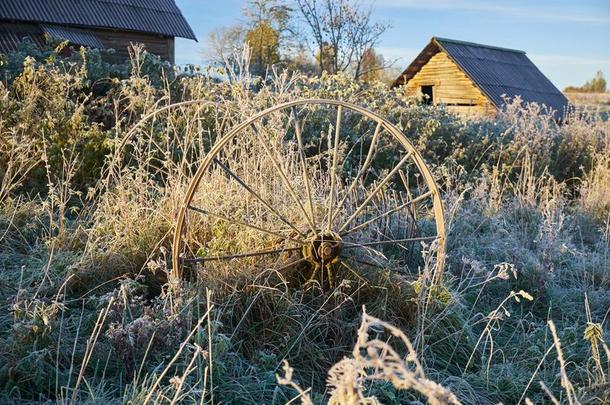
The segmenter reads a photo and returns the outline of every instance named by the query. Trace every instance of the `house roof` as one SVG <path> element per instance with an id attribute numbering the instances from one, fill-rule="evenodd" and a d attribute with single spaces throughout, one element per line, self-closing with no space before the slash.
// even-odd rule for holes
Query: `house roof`
<path id="1" fill-rule="evenodd" d="M 434 37 L 430 42 L 400 76 L 393 82 L 393 87 L 407 83 L 430 59 L 433 55 L 441 51 L 445 52 L 449 57 L 499 109 L 504 105 L 504 96 L 512 97 L 520 96 L 524 103 L 534 102 L 545 105 L 556 111 L 557 118 L 561 118 L 568 103 L 567 99 L 552 83 L 532 62 L 523 51 L 442 38 Z"/>
<path id="2" fill-rule="evenodd" d="M 23 40 L 27 37 L 36 47 L 43 48 L 48 45 L 48 39 L 53 39 L 61 41 L 68 40 L 71 44 L 84 46 L 93 48 L 104 49 L 104 45 L 91 30 L 72 27 L 48 24 L 14 23 L 5 23 L 0 20 L 0 53 L 7 53 L 15 51 Z"/>
<path id="3" fill-rule="evenodd" d="M 0 0 L 0 20 L 43 23 L 77 27 L 89 27 L 125 30 L 188 38 L 196 40 L 194 33 L 179 9 L 173 0 Z"/>
<path id="4" fill-rule="evenodd" d="M 28 37 L 37 47 L 45 47 L 45 41 L 42 30 L 38 27 L 27 24 L 11 24 L 10 29 L 1 23 L 0 24 L 0 53 L 10 51 L 15 50 L 22 41 L 24 37 Z"/>
<path id="5" fill-rule="evenodd" d="M 76 28 L 45 24 L 41 24 L 40 27 L 44 34 L 46 34 L 51 37 L 60 40 L 67 40 L 73 44 L 77 44 L 100 49 L 104 49 L 104 46 L 100 40 L 95 36 L 95 34 L 89 31 Z"/>

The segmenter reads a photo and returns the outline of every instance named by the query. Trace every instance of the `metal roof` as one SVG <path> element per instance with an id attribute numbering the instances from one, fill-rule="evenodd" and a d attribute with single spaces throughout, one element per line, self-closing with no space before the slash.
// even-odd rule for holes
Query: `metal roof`
<path id="1" fill-rule="evenodd" d="M 504 96 L 511 97 L 520 96 L 524 103 L 534 102 L 542 104 L 555 110 L 557 118 L 561 118 L 568 104 L 568 100 L 532 62 L 523 51 L 478 44 L 467 42 L 434 37 L 429 44 L 394 83 L 395 86 L 408 82 L 429 60 L 437 52 L 444 51 L 473 82 L 490 100 L 493 104 L 500 108 L 504 105 Z"/>
<path id="2" fill-rule="evenodd" d="M 0 53 L 17 50 L 18 45 L 22 42 L 24 38 L 29 38 L 32 43 L 39 47 L 44 47 L 45 42 L 42 31 L 37 26 L 14 24 L 8 27 L 0 23 Z"/>
<path id="3" fill-rule="evenodd" d="M 90 30 L 69 27 L 44 24 L 4 23 L 0 21 L 0 53 L 9 53 L 15 51 L 18 47 L 20 42 L 27 38 L 35 45 L 40 48 L 47 46 L 47 39 L 52 38 L 61 41 L 67 40 L 73 45 L 77 45 L 94 48 L 104 49 L 104 46 L 95 33 Z"/>
<path id="4" fill-rule="evenodd" d="M 91 27 L 134 31 L 181 37 L 197 40 L 194 33 L 173 0 L 0 0 L 0 20 L 46 23 L 79 27 Z"/>
<path id="5" fill-rule="evenodd" d="M 60 40 L 67 40 L 71 43 L 93 48 L 104 49 L 104 45 L 102 43 L 93 32 L 77 28 L 65 27 L 45 24 L 41 24 L 40 26 L 43 32 L 53 38 Z"/>

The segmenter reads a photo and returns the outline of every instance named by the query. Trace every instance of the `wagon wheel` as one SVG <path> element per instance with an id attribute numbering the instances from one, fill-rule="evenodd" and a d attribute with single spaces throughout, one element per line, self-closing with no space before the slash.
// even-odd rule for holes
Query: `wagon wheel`
<path id="1" fill-rule="evenodd" d="M 364 108 L 340 101 L 311 99 L 294 101 L 271 107 L 242 122 L 217 141 L 205 157 L 190 184 L 179 213 L 173 241 L 173 274 L 178 277 L 214 271 L 232 272 L 242 267 L 256 270 L 298 268 L 308 280 L 321 280 L 332 286 L 339 271 L 357 273 L 364 265 L 406 271 L 422 265 L 422 250 L 435 265 L 434 279 L 438 280 L 444 265 L 445 231 L 441 198 L 433 176 L 420 155 L 401 131 L 385 119 Z"/>

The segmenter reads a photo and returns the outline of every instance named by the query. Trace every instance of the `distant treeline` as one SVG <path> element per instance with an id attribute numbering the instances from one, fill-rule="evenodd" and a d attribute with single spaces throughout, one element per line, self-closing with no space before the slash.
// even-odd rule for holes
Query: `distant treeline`
<path id="1" fill-rule="evenodd" d="M 573 86 L 569 86 L 564 89 L 564 92 L 577 92 L 598 93 L 602 93 L 606 92 L 607 88 L 607 84 L 606 80 L 602 71 L 600 69 L 596 74 L 594 78 L 586 82 L 583 86 L 579 87 Z"/>

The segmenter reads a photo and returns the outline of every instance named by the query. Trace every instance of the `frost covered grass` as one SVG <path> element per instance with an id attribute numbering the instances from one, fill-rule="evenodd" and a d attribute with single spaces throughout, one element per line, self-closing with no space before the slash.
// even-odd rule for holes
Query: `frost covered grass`
<path id="1" fill-rule="evenodd" d="M 0 91 L 0 402 L 123 403 L 285 403 L 293 399 L 305 403 L 482 403 L 608 403 L 610 363 L 608 316 L 610 295 L 610 124 L 594 113 L 579 112 L 560 126 L 536 107 L 512 104 L 498 117 L 467 122 L 439 108 L 425 107 L 382 85 L 364 85 L 340 76 L 307 77 L 277 73 L 265 81 L 250 76 L 245 68 L 233 75 L 231 82 L 218 82 L 213 76 L 181 74 L 135 48 L 131 66 L 109 67 L 86 52 L 67 60 L 46 54 L 8 64 Z M 348 276 L 331 289 L 293 287 L 282 272 L 241 269 L 211 274 L 195 283 L 172 279 L 168 267 L 172 228 L 185 190 L 198 162 L 218 136 L 257 111 L 284 101 L 307 97 L 339 99 L 361 105 L 389 118 L 410 137 L 432 167 L 443 192 L 449 231 L 447 264 L 442 284 L 432 282 L 427 260 L 413 280 L 385 270 L 363 269 L 359 277 Z M 211 198 L 226 193 L 220 181 Z"/>

